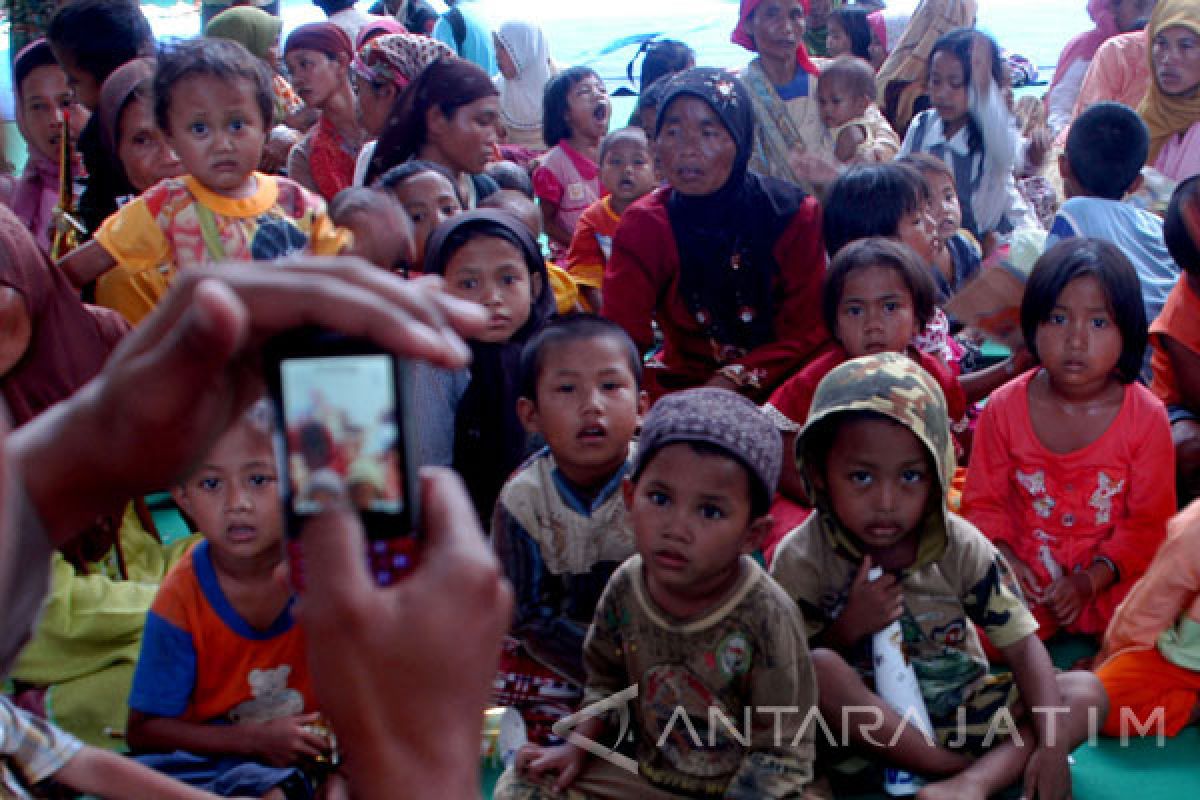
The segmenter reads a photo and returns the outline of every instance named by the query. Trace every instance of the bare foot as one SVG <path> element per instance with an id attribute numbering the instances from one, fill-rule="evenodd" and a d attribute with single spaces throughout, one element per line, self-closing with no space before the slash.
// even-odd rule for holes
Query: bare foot
<path id="1" fill-rule="evenodd" d="M 987 800 L 987 792 L 986 787 L 980 785 L 970 776 L 969 771 L 965 771 L 951 778 L 924 786 L 917 793 L 918 800 Z"/>

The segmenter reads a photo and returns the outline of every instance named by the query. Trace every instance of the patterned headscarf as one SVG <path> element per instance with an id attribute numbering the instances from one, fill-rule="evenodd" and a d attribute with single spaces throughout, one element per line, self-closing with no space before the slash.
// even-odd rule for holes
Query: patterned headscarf
<path id="1" fill-rule="evenodd" d="M 393 84 L 398 92 L 403 90 L 425 67 L 443 57 L 453 57 L 454 53 L 446 44 L 425 36 L 408 33 L 397 33 L 377 37 L 366 43 L 359 51 L 353 62 L 353 67 L 356 74 L 372 83 Z"/>
<path id="2" fill-rule="evenodd" d="M 1162 148 L 1172 135 L 1186 131 L 1194 124 L 1200 121 L 1200 91 L 1194 92 L 1189 96 L 1167 96 L 1158 87 L 1152 47 L 1147 46 L 1147 51 L 1151 80 L 1146 95 L 1138 109 L 1139 114 L 1147 125 L 1151 138 L 1147 164 L 1153 164 Z M 1183 27 L 1200 36 L 1200 4 L 1193 0 L 1159 0 L 1152 14 L 1146 30 L 1147 42 L 1152 43 L 1159 33 L 1168 27 Z"/>

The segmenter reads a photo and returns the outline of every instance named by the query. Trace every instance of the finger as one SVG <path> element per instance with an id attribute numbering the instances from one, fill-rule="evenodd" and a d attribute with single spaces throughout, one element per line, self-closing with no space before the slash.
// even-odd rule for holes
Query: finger
<path id="1" fill-rule="evenodd" d="M 580 771 L 581 765 L 580 760 L 576 759 L 570 762 L 567 767 L 562 770 L 554 785 L 555 792 L 563 792 L 573 783 Z"/>
<path id="2" fill-rule="evenodd" d="M 301 739 L 295 742 L 292 748 L 293 760 L 299 757 L 316 758 L 321 755 L 324 750 L 324 742 L 317 741 L 315 744 L 310 734 L 303 734 Z"/>
<path id="3" fill-rule="evenodd" d="M 869 581 L 869 574 L 873 565 L 870 555 L 865 555 L 859 569 L 854 581 L 854 586 L 865 586 Z"/>
<path id="4" fill-rule="evenodd" d="M 305 586 L 296 611 L 306 626 L 318 630 L 323 626 L 331 626 L 336 629 L 342 622 L 356 621 L 370 606 L 374 587 L 367 568 L 365 535 L 359 518 L 347 502 L 327 509 L 306 522 L 300 532 L 300 548 Z"/>
<path id="5" fill-rule="evenodd" d="M 305 730 L 302 734 L 302 741 L 305 746 L 313 751 L 312 755 L 317 756 L 324 752 L 328 749 L 328 742 L 326 738 L 318 734 Z"/>
<path id="6" fill-rule="evenodd" d="M 429 565 L 430 577 L 434 580 L 434 574 L 473 568 L 494 569 L 498 566 L 494 554 L 483 535 L 475 510 L 461 478 L 451 470 L 443 468 L 425 468 L 421 470 L 420 485 L 422 504 L 422 532 L 425 536 L 422 562 Z M 435 579 L 443 581 L 444 576 L 437 574 Z"/>
<path id="7" fill-rule="evenodd" d="M 321 716 L 319 712 L 310 712 L 293 716 L 292 719 L 299 725 L 305 725 L 312 724 L 318 721 Z"/>

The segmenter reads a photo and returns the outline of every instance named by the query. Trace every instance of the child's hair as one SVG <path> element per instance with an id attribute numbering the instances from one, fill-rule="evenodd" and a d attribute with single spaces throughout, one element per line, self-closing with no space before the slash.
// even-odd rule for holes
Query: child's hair
<path id="1" fill-rule="evenodd" d="M 520 362 L 519 395 L 537 404 L 537 386 L 547 355 L 551 348 L 571 342 L 600 339 L 609 339 L 619 344 L 624 351 L 628 367 L 635 380 L 636 387 L 640 390 L 642 378 L 642 367 L 640 355 L 636 346 L 625 330 L 616 323 L 596 315 L 579 313 L 558 319 L 550 323 L 530 339 L 523 349 Z"/>
<path id="2" fill-rule="evenodd" d="M 630 126 L 642 127 L 641 122 L 641 115 L 644 111 L 653 109 L 657 112 L 666 87 L 670 80 L 670 76 L 665 76 L 642 89 L 639 95 L 636 107 L 630 119 Z M 645 130 L 648 137 L 653 137 L 654 130 Z"/>
<path id="3" fill-rule="evenodd" d="M 658 40 L 649 38 L 641 46 L 628 65 L 627 74 L 631 83 L 633 82 L 633 68 L 638 56 L 644 54 L 638 83 L 640 92 L 644 93 L 648 87 L 663 78 L 685 70 L 695 64 L 695 53 L 690 46 L 680 41 L 668 39 Z"/>
<path id="4" fill-rule="evenodd" d="M 349 187 L 337 193 L 329 205 L 328 212 L 331 221 L 338 226 L 345 227 L 349 218 L 354 214 L 366 212 L 382 212 L 387 210 L 391 204 L 397 202 L 391 193 L 379 189 L 363 187 Z"/>
<path id="5" fill-rule="evenodd" d="M 586 66 L 573 66 L 557 74 L 545 86 L 543 98 L 543 133 L 545 144 L 549 147 L 553 147 L 563 140 L 571 138 L 572 132 L 567 120 L 568 98 L 573 87 L 588 77 L 600 78 L 595 71 Z"/>
<path id="6" fill-rule="evenodd" d="M 891 163 L 853 166 L 840 175 L 831 186 L 825 202 L 823 232 L 827 252 L 833 257 L 847 244 L 857 239 L 875 236 L 896 237 L 903 215 L 924 210 L 930 202 L 928 186 L 918 171 L 910 166 Z"/>
<path id="7" fill-rule="evenodd" d="M 481 209 L 485 208 L 503 211 L 520 220 L 535 238 L 540 236 L 542 232 L 542 217 L 540 209 L 534 199 L 520 192 L 510 189 L 500 189 L 483 198 L 476 206 Z"/>
<path id="8" fill-rule="evenodd" d="M 836 331 L 838 311 L 846 281 L 856 271 L 873 267 L 890 268 L 899 274 L 907 286 L 911 299 L 918 329 L 923 329 L 934 316 L 936 289 L 929 271 L 911 249 L 890 239 L 879 237 L 872 237 L 851 242 L 841 249 L 834 258 L 824 280 L 822 295 L 822 312 L 828 331 Z"/>
<path id="9" fill-rule="evenodd" d="M 518 191 L 531 199 L 535 198 L 535 193 L 531 177 L 527 169 L 512 161 L 504 160 L 496 160 L 488 163 L 485 168 L 485 173 L 495 181 L 500 188 Z"/>
<path id="10" fill-rule="evenodd" d="M 872 40 L 872 34 L 868 20 L 868 16 L 871 10 L 863 8 L 843 8 L 832 11 L 831 18 L 843 29 L 850 40 L 853 55 L 864 60 L 869 59 L 869 51 Z"/>
<path id="11" fill-rule="evenodd" d="M 449 120 L 459 109 L 486 97 L 497 97 L 498 91 L 485 71 L 471 62 L 453 57 L 444 57 L 428 65 L 401 93 L 394 103 L 393 110 L 380 136 L 366 176 L 366 182 L 370 183 L 389 168 L 412 159 L 424 144 L 428 134 L 426 117 L 430 110 L 436 108 Z"/>
<path id="12" fill-rule="evenodd" d="M 928 187 L 928 177 L 935 174 L 945 177 L 954 186 L 955 176 L 950 166 L 942 159 L 927 153 L 919 152 L 912 152 L 895 160 L 893 163 L 910 166 L 916 170 L 926 181 Z"/>
<path id="13" fill-rule="evenodd" d="M 1135 111 L 1119 103 L 1103 102 L 1091 106 L 1072 123 L 1066 142 L 1066 157 L 1072 174 L 1081 189 L 1090 195 L 1119 201 L 1137 178 L 1149 152 L 1149 134 L 1146 125 Z"/>
<path id="14" fill-rule="evenodd" d="M 12 66 L 13 88 L 18 102 L 23 94 L 23 81 L 37 68 L 48 66 L 59 66 L 47 39 L 39 39 L 23 48 L 18 54 Z"/>
<path id="15" fill-rule="evenodd" d="M 442 175 L 452 186 L 460 204 L 465 208 L 465 204 L 461 196 L 457 182 L 452 172 L 445 166 L 436 162 L 414 159 L 395 166 L 389 169 L 372 184 L 373 188 L 386 190 L 394 193 L 399 186 L 412 177 L 428 172 L 433 172 Z"/>
<path id="16" fill-rule="evenodd" d="M 249 81 L 253 87 L 256 103 L 261 113 L 264 128 L 269 127 L 273 118 L 274 108 L 273 80 L 266 64 L 254 56 L 239 43 L 227 39 L 195 38 L 164 45 L 159 51 L 154 80 L 154 115 L 159 128 L 169 133 L 169 114 L 172 91 L 178 83 L 188 78 L 199 76 L 209 76 L 230 83 L 239 80 Z"/>
<path id="17" fill-rule="evenodd" d="M 313 4 L 322 10 L 327 15 L 331 15 L 349 8 L 355 5 L 355 0 L 313 0 Z"/>
<path id="18" fill-rule="evenodd" d="M 1141 369 L 1147 340 L 1147 325 L 1140 283 L 1135 269 L 1120 249 L 1107 241 L 1091 238 L 1070 238 L 1056 244 L 1038 259 L 1026 284 L 1020 311 L 1021 328 L 1028 351 L 1037 359 L 1036 337 L 1038 328 L 1049 316 L 1058 301 L 1059 295 L 1073 279 L 1091 275 L 1102 285 L 1122 340 L 1122 351 L 1116 367 L 1120 381 L 1127 384 L 1136 380 Z"/>
<path id="19" fill-rule="evenodd" d="M 131 0 L 76 0 L 61 7 L 51 20 L 46 36 L 55 47 L 69 53 L 78 67 L 102 82 L 121 65 L 137 57 L 154 55 L 154 35 L 138 3 Z"/>
<path id="20" fill-rule="evenodd" d="M 939 37 L 934 44 L 927 63 L 927 72 L 931 70 L 934 57 L 940 52 L 945 52 L 956 58 L 962 66 L 964 81 L 964 85 L 968 87 L 972 85 L 971 50 L 974 42 L 978 36 L 985 40 L 990 50 L 990 71 L 992 79 L 1001 91 L 1009 86 L 1009 73 L 999 47 L 993 38 L 975 29 L 969 28 L 958 28 Z M 982 132 L 972 116 L 968 116 L 967 126 L 969 150 L 976 152 L 983 148 Z"/>
<path id="21" fill-rule="evenodd" d="M 833 60 L 824 70 L 819 79 L 819 84 L 827 84 L 841 88 L 850 96 L 858 98 L 866 97 L 874 101 L 876 93 L 875 73 L 870 64 L 860 57 L 854 56 L 842 56 Z"/>
<path id="22" fill-rule="evenodd" d="M 1200 278 L 1200 230 L 1200 176 L 1192 176 L 1179 183 L 1172 195 L 1165 215 L 1163 231 L 1165 243 L 1172 258 L 1181 269 L 1191 276 Z"/>
<path id="23" fill-rule="evenodd" d="M 617 143 L 623 141 L 630 141 L 644 148 L 649 152 L 650 148 L 649 141 L 645 131 L 640 127 L 632 125 L 612 131 L 604 136 L 600 143 L 597 163 L 602 165 L 609 149 Z"/>
<path id="24" fill-rule="evenodd" d="M 542 295 L 550 292 L 544 259 L 533 235 L 523 221 L 505 209 L 476 209 L 442 222 L 434 231 L 427 245 L 425 273 L 444 275 L 447 267 L 457 252 L 470 241 L 480 238 L 493 238 L 502 240 L 513 246 L 523 256 L 531 277 L 539 274 L 543 282 Z M 538 297 L 533 297 L 534 304 L 538 303 Z"/>

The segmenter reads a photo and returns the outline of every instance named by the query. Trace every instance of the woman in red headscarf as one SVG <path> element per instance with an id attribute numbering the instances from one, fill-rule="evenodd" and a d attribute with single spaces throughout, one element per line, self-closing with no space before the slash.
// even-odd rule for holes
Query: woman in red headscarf
<path id="1" fill-rule="evenodd" d="M 810 59 L 803 42 L 809 0 L 741 0 L 738 23 L 731 37 L 732 41 L 758 54 L 739 76 L 750 90 L 755 111 L 757 132 L 750 168 L 759 173 L 805 185 L 806 181 L 793 170 L 789 156 L 804 154 L 832 157 L 832 144 L 821 122 L 816 101 L 817 69 Z"/>

